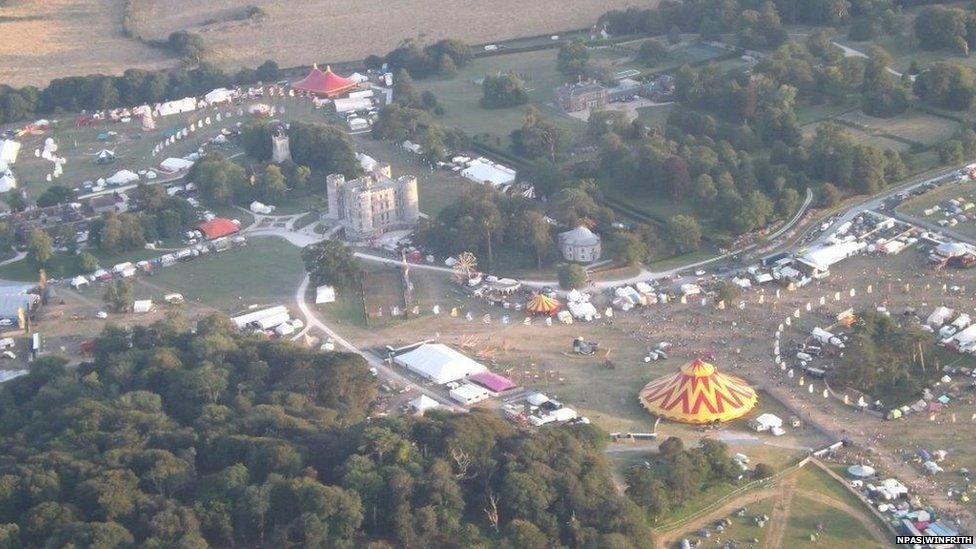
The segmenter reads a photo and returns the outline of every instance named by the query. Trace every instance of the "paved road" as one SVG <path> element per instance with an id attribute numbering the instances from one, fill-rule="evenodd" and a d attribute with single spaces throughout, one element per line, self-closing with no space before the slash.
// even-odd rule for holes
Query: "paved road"
<path id="1" fill-rule="evenodd" d="M 593 288 L 606 289 L 638 282 L 671 277 L 679 273 L 707 265 L 749 250 L 756 245 L 751 245 L 743 249 L 723 254 L 704 260 L 661 271 L 652 271 L 643 266 L 638 274 L 630 277 L 595 282 Z M 256 228 L 257 218 L 256 222 L 245 230 L 247 234 L 255 236 L 277 236 L 285 239 L 297 246 L 302 247 L 324 240 L 324 236 L 314 232 L 314 224 L 304 228 L 299 233 L 285 228 Z M 769 240 L 775 240 L 792 228 L 808 212 L 813 200 L 813 192 L 808 189 L 804 202 L 794 216 L 778 230 L 770 236 Z M 354 252 L 357 259 L 396 266 L 402 265 L 402 260 L 361 252 Z M 453 270 L 444 266 L 420 263 L 409 263 L 411 269 L 432 271 L 452 274 Z M 558 280 L 534 280 L 520 279 L 524 286 L 533 288 L 558 287 Z"/>
<path id="2" fill-rule="evenodd" d="M 317 328 L 333 339 L 337 344 L 347 351 L 359 354 L 364 357 L 371 367 L 376 368 L 379 377 L 384 380 L 394 382 L 399 385 L 411 388 L 439 402 L 442 406 L 456 412 L 466 412 L 467 410 L 428 388 L 414 382 L 387 365 L 383 360 L 371 353 L 362 351 L 325 324 L 317 314 L 309 305 L 305 298 L 310 278 L 306 275 L 296 291 L 295 300 L 302 314 L 305 318 L 307 326 Z"/>

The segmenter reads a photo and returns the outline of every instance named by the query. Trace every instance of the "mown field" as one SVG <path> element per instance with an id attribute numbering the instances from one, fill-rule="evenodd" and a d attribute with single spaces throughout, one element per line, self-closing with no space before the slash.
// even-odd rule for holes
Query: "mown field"
<path id="1" fill-rule="evenodd" d="M 157 274 L 151 277 L 139 276 L 136 285 L 136 295 L 152 295 L 157 298 L 170 291 L 182 293 L 188 301 L 205 305 L 229 314 L 237 312 L 252 304 L 265 305 L 293 304 L 295 291 L 304 275 L 304 270 L 300 255 L 300 249 L 282 239 L 270 237 L 249 238 L 247 246 L 218 254 L 205 256 L 191 262 L 181 263 L 159 270 Z"/>
<path id="2" fill-rule="evenodd" d="M 135 0 L 137 24 L 140 34 L 154 38 L 164 37 L 175 30 L 185 29 L 202 35 L 213 52 L 207 58 L 223 66 L 256 65 L 269 58 L 275 59 L 283 66 L 308 64 L 316 60 L 356 60 L 371 54 L 383 54 L 409 38 L 435 40 L 446 37 L 455 37 L 469 43 L 480 43 L 548 33 L 590 26 L 606 10 L 633 5 L 631 0 L 538 0 L 530 3 L 517 0 L 496 0 L 488 3 L 471 0 L 402 0 L 398 2 L 375 0 L 306 0 L 302 2 L 280 2 L 272 0 L 214 0 L 190 4 L 184 0 Z M 249 6 L 260 8 L 268 16 L 264 22 L 256 22 L 242 17 Z M 642 2 L 642 7 L 652 7 L 657 1 Z"/>
<path id="3" fill-rule="evenodd" d="M 0 83 L 15 86 L 42 85 L 56 77 L 99 73 L 116 74 L 130 67 L 157 69 L 176 65 L 176 61 L 163 52 L 123 36 L 121 26 L 124 0 L 10 0 L 2 3 L 0 14 L 0 35 L 6 38 L 0 42 Z"/>
<path id="4" fill-rule="evenodd" d="M 418 89 L 432 91 L 447 112 L 438 120 L 445 126 L 458 128 L 471 135 L 490 135 L 496 146 L 507 147 L 509 134 L 521 126 L 525 106 L 495 109 L 484 109 L 479 102 L 483 95 L 481 81 L 485 75 L 506 72 L 516 73 L 525 81 L 530 103 L 537 105 L 553 117 L 561 126 L 570 131 L 578 132 L 583 129 L 585 123 L 558 112 L 551 106 L 554 89 L 563 83 L 563 77 L 557 70 L 556 63 L 557 49 L 546 50 L 475 59 L 451 79 L 438 79 L 434 78 L 416 82 Z"/>

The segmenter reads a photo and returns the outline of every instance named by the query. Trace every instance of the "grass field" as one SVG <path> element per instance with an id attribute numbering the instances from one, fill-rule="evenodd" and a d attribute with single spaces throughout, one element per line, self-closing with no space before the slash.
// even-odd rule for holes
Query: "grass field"
<path id="1" fill-rule="evenodd" d="M 522 77 L 529 91 L 529 102 L 544 109 L 565 129 L 576 132 L 582 129 L 584 122 L 558 113 L 554 108 L 545 106 L 552 103 L 553 89 L 563 83 L 563 79 L 556 69 L 557 50 L 553 49 L 476 59 L 450 79 L 429 79 L 416 82 L 417 89 L 433 91 L 447 112 L 440 120 L 443 125 L 458 128 L 473 136 L 488 134 L 495 145 L 506 149 L 509 134 L 521 126 L 525 106 L 497 109 L 484 109 L 479 102 L 483 95 L 480 82 L 485 75 L 501 72 L 514 72 Z"/>
<path id="2" fill-rule="evenodd" d="M 673 109 L 673 105 L 661 105 L 657 106 L 641 107 L 637 109 L 638 119 L 646 125 L 650 127 L 663 127 L 666 123 L 668 116 Z"/>
<path id="3" fill-rule="evenodd" d="M 401 314 L 405 314 L 400 270 L 391 266 L 372 263 L 362 263 L 363 267 L 366 271 L 366 307 L 369 314 L 369 329 L 397 327 L 407 320 L 403 317 L 391 317 L 392 306 L 400 308 Z M 406 311 L 410 311 L 416 306 L 419 310 L 419 317 L 430 316 L 433 305 L 440 305 L 446 315 L 457 302 L 450 297 L 450 291 L 456 288 L 448 282 L 447 275 L 420 270 L 411 270 L 410 279 L 413 285 L 412 299 Z M 335 303 L 316 305 L 317 309 L 326 319 L 339 325 L 365 330 L 367 328 L 363 315 L 363 299 L 359 291 L 339 291 Z M 382 308 L 383 312 L 382 317 L 377 313 Z"/>
<path id="4" fill-rule="evenodd" d="M 25 188 L 35 198 L 52 185 L 56 184 L 79 189 L 83 182 L 110 176 L 122 169 L 137 171 L 155 167 L 167 157 L 181 157 L 197 150 L 205 140 L 218 134 L 221 127 L 229 126 L 237 120 L 214 123 L 169 146 L 157 158 L 152 155 L 153 148 L 167 136 L 191 123 L 214 115 L 216 111 L 209 109 L 183 115 L 175 115 L 157 118 L 157 130 L 143 133 L 139 120 L 135 119 L 128 123 L 104 122 L 92 127 L 75 127 L 74 115 L 68 115 L 56 121 L 51 130 L 22 140 L 22 150 L 15 167 L 20 187 Z M 45 177 L 53 171 L 53 162 L 34 156 L 34 151 L 42 148 L 47 138 L 53 138 L 58 147 L 57 155 L 66 158 L 62 176 L 49 183 Z M 103 149 L 113 151 L 117 157 L 113 163 L 101 165 L 95 163 L 96 155 Z M 107 140 L 100 140 L 98 135 L 114 132 Z M 160 173 L 161 178 L 167 175 Z"/>
<path id="5" fill-rule="evenodd" d="M 900 152 L 906 152 L 910 149 L 910 145 L 881 135 L 872 134 L 853 127 L 843 126 L 844 131 L 850 135 L 859 142 L 871 144 L 884 149 L 891 149 Z M 825 122 L 825 121 L 803 125 L 802 132 L 806 139 L 812 139 L 816 132 L 816 128 Z"/>
<path id="6" fill-rule="evenodd" d="M 607 66 L 615 72 L 631 69 L 643 72 L 655 72 L 671 70 L 686 64 L 692 64 L 722 56 L 728 53 L 728 51 L 704 44 L 694 43 L 680 44 L 672 51 L 657 65 L 649 67 L 633 59 L 645 39 L 631 41 L 612 47 L 595 48 L 590 50 L 590 60 L 596 64 Z"/>
<path id="7" fill-rule="evenodd" d="M 170 58 L 163 52 L 122 36 L 121 28 L 124 0 L 51 0 L 39 2 L 35 0 L 12 0 L 3 2 L 0 35 L 18 38 L 0 42 L 0 57 L 5 61 L 0 68 L 0 82 L 8 85 L 45 84 L 53 78 L 71 75 L 120 73 L 127 68 L 157 69 L 176 65 L 176 60 Z"/>
<path id="8" fill-rule="evenodd" d="M 945 184 L 920 196 L 912 198 L 898 206 L 897 210 L 905 214 L 933 224 L 937 223 L 941 220 L 947 219 L 946 213 L 944 209 L 927 216 L 923 211 L 952 199 L 961 199 L 971 202 L 976 201 L 976 182 L 965 180 L 967 181 L 954 182 Z M 951 229 L 965 235 L 976 237 L 976 222 L 969 221 L 959 223 Z"/>
<path id="9" fill-rule="evenodd" d="M 158 274 L 151 277 L 139 277 L 137 284 L 137 296 L 149 292 L 159 298 L 166 290 L 182 293 L 188 301 L 204 304 L 227 313 L 234 313 L 252 304 L 266 305 L 289 304 L 294 303 L 294 293 L 304 273 L 300 250 L 280 238 L 250 238 L 246 247 L 203 257 L 191 262 L 181 263 L 158 270 Z"/>
<path id="10" fill-rule="evenodd" d="M 166 252 L 141 249 L 115 254 L 110 254 L 94 249 L 89 250 L 98 260 L 101 267 L 109 269 L 116 264 L 128 261 L 135 262 L 159 256 Z M 50 279 L 68 278 L 82 273 L 78 268 L 76 256 L 65 253 L 56 253 L 50 264 L 45 268 Z M 0 279 L 20 281 L 36 281 L 38 276 L 38 269 L 25 259 L 1 266 L 0 267 Z"/>
<path id="11" fill-rule="evenodd" d="M 376 0 L 306 0 L 302 2 L 280 2 L 272 0 L 213 0 L 203 3 L 188 3 L 183 0 L 135 0 L 138 30 L 148 38 L 165 38 L 171 32 L 184 29 L 201 34 L 210 50 L 207 59 L 227 67 L 255 66 L 267 59 L 276 59 L 281 66 L 307 65 L 315 61 L 357 60 L 372 54 L 384 54 L 409 37 L 432 41 L 444 37 L 454 37 L 473 44 L 549 33 L 590 26 L 606 10 L 631 6 L 631 0 L 546 0 L 527 3 L 519 0 L 495 0 L 489 3 L 470 0 L 445 0 L 438 2 L 411 0 L 392 3 Z M 253 5 L 264 11 L 267 20 L 259 22 L 243 19 L 244 10 Z M 657 1 L 647 1 L 641 7 L 652 7 Z"/>
<path id="12" fill-rule="evenodd" d="M 733 512 L 725 515 L 733 523 L 722 532 L 717 532 L 713 525 L 722 515 L 708 521 L 707 526 L 711 534 L 710 542 L 719 543 L 725 540 L 734 540 L 741 543 L 756 539 L 761 547 L 774 543 L 781 547 L 814 547 L 843 548 L 856 546 L 873 548 L 884 547 L 867 526 L 849 513 L 848 509 L 857 509 L 861 514 L 861 519 L 870 521 L 881 532 L 887 534 L 883 524 L 878 523 L 860 500 L 814 464 L 808 464 L 777 481 L 778 487 L 773 487 L 773 494 L 764 496 L 757 494 L 750 503 L 748 493 L 738 496 L 746 510 L 745 517 L 737 517 Z M 705 520 L 701 518 L 694 522 L 694 526 L 675 538 L 697 539 L 697 529 Z M 764 528 L 759 528 L 752 519 L 762 513 L 771 518 Z M 822 531 L 814 542 L 810 537 L 822 526 Z"/>
<path id="13" fill-rule="evenodd" d="M 872 548 L 886 547 L 871 536 L 858 521 L 846 514 L 825 504 L 801 496 L 796 497 L 792 503 L 791 512 L 783 541 L 786 547 L 808 547 L 845 549 L 851 547 Z M 817 531 L 818 525 L 824 525 L 824 531 L 815 540 L 811 540 L 811 534 Z"/>
<path id="14" fill-rule="evenodd" d="M 852 98 L 850 100 L 837 104 L 828 102 L 821 104 L 814 105 L 807 102 L 797 104 L 795 108 L 799 124 L 804 125 L 810 124 L 840 115 L 848 111 L 858 108 L 859 103 L 856 99 Z"/>
<path id="15" fill-rule="evenodd" d="M 926 145 L 936 144 L 950 138 L 956 131 L 959 125 L 955 121 L 918 111 L 910 111 L 890 119 L 886 119 L 871 117 L 858 110 L 843 114 L 839 119 L 855 124 L 869 132 L 889 134 Z"/>

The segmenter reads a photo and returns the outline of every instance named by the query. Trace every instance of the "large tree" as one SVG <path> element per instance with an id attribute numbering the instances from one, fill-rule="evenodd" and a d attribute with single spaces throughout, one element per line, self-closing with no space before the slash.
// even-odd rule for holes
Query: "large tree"
<path id="1" fill-rule="evenodd" d="M 302 256 L 306 270 L 309 274 L 314 284 L 327 284 L 342 288 L 355 288 L 360 281 L 362 270 L 358 260 L 347 246 L 338 240 L 326 240 L 303 249 Z"/>

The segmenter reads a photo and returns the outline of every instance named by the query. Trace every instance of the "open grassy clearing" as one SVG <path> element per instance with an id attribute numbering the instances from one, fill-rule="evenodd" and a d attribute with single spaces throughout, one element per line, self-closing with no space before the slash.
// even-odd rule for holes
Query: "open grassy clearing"
<path id="1" fill-rule="evenodd" d="M 666 123 L 668 116 L 675 106 L 671 105 L 660 105 L 658 106 L 641 107 L 637 109 L 638 119 L 646 125 L 650 127 L 663 127 Z"/>
<path id="2" fill-rule="evenodd" d="M 642 43 L 650 39 L 640 39 L 609 47 L 594 48 L 590 50 L 590 60 L 596 64 L 607 66 L 616 72 L 627 70 L 637 70 L 643 72 L 658 72 L 670 70 L 686 64 L 693 64 L 726 55 L 728 51 L 705 44 L 695 42 L 678 44 L 669 53 L 666 58 L 653 67 L 649 67 L 633 59 L 639 50 Z M 664 40 L 658 36 L 657 40 Z"/>
<path id="3" fill-rule="evenodd" d="M 894 150 L 900 152 L 906 152 L 910 149 L 910 145 L 881 135 L 872 134 L 850 126 L 844 126 L 844 131 L 862 143 L 871 144 L 882 148 Z M 812 139 L 816 133 L 816 128 L 825 122 L 818 122 L 820 123 L 809 124 L 803 127 L 802 132 L 805 139 Z"/>
<path id="4" fill-rule="evenodd" d="M 3 18 L 0 22 L 0 35 L 9 38 L 0 42 L 0 57 L 5 61 L 0 68 L 0 83 L 17 86 L 42 85 L 57 77 L 98 73 L 119 74 L 128 68 L 158 69 L 177 65 L 176 61 L 163 52 L 123 36 L 121 26 L 124 0 L 49 0 L 41 2 L 34 0 L 11 0 L 3 3 Z"/>
<path id="5" fill-rule="evenodd" d="M 114 254 L 107 253 L 96 249 L 87 250 L 96 257 L 103 268 L 110 268 L 116 264 L 128 261 L 134 262 L 161 256 L 164 252 L 157 250 L 147 250 L 143 249 Z M 83 273 L 79 270 L 76 255 L 60 252 L 54 255 L 50 264 L 45 268 L 49 279 L 69 278 Z M 4 280 L 25 281 L 36 281 L 38 277 L 38 268 L 25 259 L 0 266 L 0 279 Z"/>
<path id="6" fill-rule="evenodd" d="M 878 541 L 855 519 L 843 511 L 810 499 L 798 494 L 792 503 L 790 515 L 783 542 L 787 547 L 809 547 L 846 549 L 852 547 L 873 548 L 886 547 Z M 813 541 L 810 536 L 817 531 L 818 525 L 824 525 L 824 531 Z"/>
<path id="7" fill-rule="evenodd" d="M 843 114 L 839 118 L 844 121 L 855 124 L 869 132 L 879 132 L 892 135 L 920 143 L 924 145 L 933 145 L 951 138 L 958 128 L 958 122 L 919 111 L 911 110 L 896 117 L 886 119 L 871 117 L 858 110 Z"/>
<path id="8" fill-rule="evenodd" d="M 859 108 L 859 101 L 855 98 L 850 98 L 849 100 L 838 104 L 827 102 L 820 104 L 813 104 L 806 102 L 797 104 L 795 108 L 799 124 L 804 125 L 810 124 L 838 116 L 846 112 Z"/>
<path id="9" fill-rule="evenodd" d="M 924 211 L 937 205 L 941 205 L 951 199 L 960 199 L 970 202 L 976 201 L 976 182 L 965 180 L 945 184 L 922 195 L 911 199 L 898 206 L 897 211 L 935 225 L 941 220 L 947 219 L 946 212 L 944 208 L 930 215 L 926 215 Z M 976 222 L 970 220 L 961 222 L 952 227 L 953 231 L 966 235 L 976 237 Z M 969 213 L 973 213 L 972 209 Z"/>
<path id="10" fill-rule="evenodd" d="M 230 125 L 230 120 L 221 125 L 217 123 L 199 130 L 186 139 L 169 146 L 157 157 L 152 156 L 152 149 L 167 136 L 191 123 L 213 115 L 217 112 L 211 108 L 193 113 L 158 118 L 156 131 L 143 132 L 139 121 L 135 119 L 128 123 L 103 122 L 91 127 L 76 127 L 73 114 L 58 118 L 51 130 L 23 139 L 21 153 L 14 168 L 21 187 L 27 189 L 32 196 L 37 197 L 51 185 L 58 184 L 73 188 L 80 187 L 82 182 L 110 176 L 122 169 L 136 171 L 155 167 L 164 159 L 171 156 L 179 157 L 195 151 L 203 141 L 218 134 L 221 128 Z M 56 154 L 67 159 L 61 178 L 48 182 L 46 176 L 52 173 L 54 165 L 50 161 L 34 156 L 34 151 L 42 148 L 47 138 L 53 138 L 58 147 Z M 98 152 L 104 149 L 113 151 L 117 157 L 113 163 L 99 165 L 95 162 Z M 110 132 L 116 132 L 105 139 L 98 139 Z M 160 178 L 167 175 L 160 173 Z"/>
<path id="11" fill-rule="evenodd" d="M 158 298 L 167 291 L 182 293 L 188 301 L 203 304 L 230 314 L 241 310 L 252 304 L 266 305 L 289 304 L 294 303 L 294 293 L 304 273 L 299 249 L 284 240 L 271 237 L 258 237 L 249 239 L 246 247 L 231 250 L 215 255 L 211 254 L 186 263 L 181 263 L 158 270 L 154 276 L 137 278 L 137 295 L 151 294 Z"/>
<path id="12" fill-rule="evenodd" d="M 856 508 L 864 505 L 850 490 L 840 484 L 820 468 L 812 465 L 807 465 L 799 470 L 796 474 L 796 487 L 800 490 L 821 493 Z"/>
<path id="13" fill-rule="evenodd" d="M 485 75 L 501 72 L 514 72 L 522 77 L 529 91 L 529 102 L 538 105 L 553 116 L 557 123 L 569 131 L 578 132 L 583 128 L 583 122 L 558 112 L 551 106 L 553 89 L 564 82 L 556 67 L 557 50 L 552 49 L 476 59 L 460 70 L 454 78 L 446 79 L 433 78 L 416 82 L 417 89 L 433 91 L 447 113 L 439 120 L 445 126 L 458 128 L 473 136 L 488 134 L 496 146 L 507 147 L 509 133 L 521 126 L 525 106 L 496 109 L 484 109 L 479 102 L 483 95 L 481 81 Z"/>
<path id="14" fill-rule="evenodd" d="M 758 546 L 763 546 L 767 538 L 768 526 L 761 528 L 756 524 L 754 518 L 759 515 L 771 516 L 776 500 L 771 497 L 746 506 L 746 513 L 744 517 L 730 516 L 731 524 L 723 533 L 714 535 L 711 541 L 717 544 L 722 540 L 732 540 L 742 543 L 747 543 L 754 539 L 758 541 Z M 695 539 L 697 533 L 692 531 L 678 537 L 678 539 Z"/>
<path id="15" fill-rule="evenodd" d="M 136 0 L 137 27 L 140 33 L 149 38 L 164 38 L 172 31 L 184 29 L 201 34 L 211 51 L 207 59 L 226 67 L 255 66 L 267 59 L 276 59 L 281 66 L 307 65 L 314 61 L 359 60 L 370 54 L 383 54 L 409 38 L 435 40 L 446 37 L 458 38 L 469 43 L 480 43 L 588 27 L 606 10 L 633 5 L 629 0 L 549 0 L 527 3 L 517 0 L 497 0 L 489 3 L 472 0 L 449 0 L 437 2 L 414 0 L 393 3 L 376 0 L 308 0 L 301 2 L 279 2 L 272 0 L 214 0 L 203 3 L 188 3 L 183 0 Z M 253 5 L 264 11 L 268 16 L 264 22 L 241 20 L 244 10 Z M 645 2 L 642 7 L 652 7 L 657 1 Z"/>

